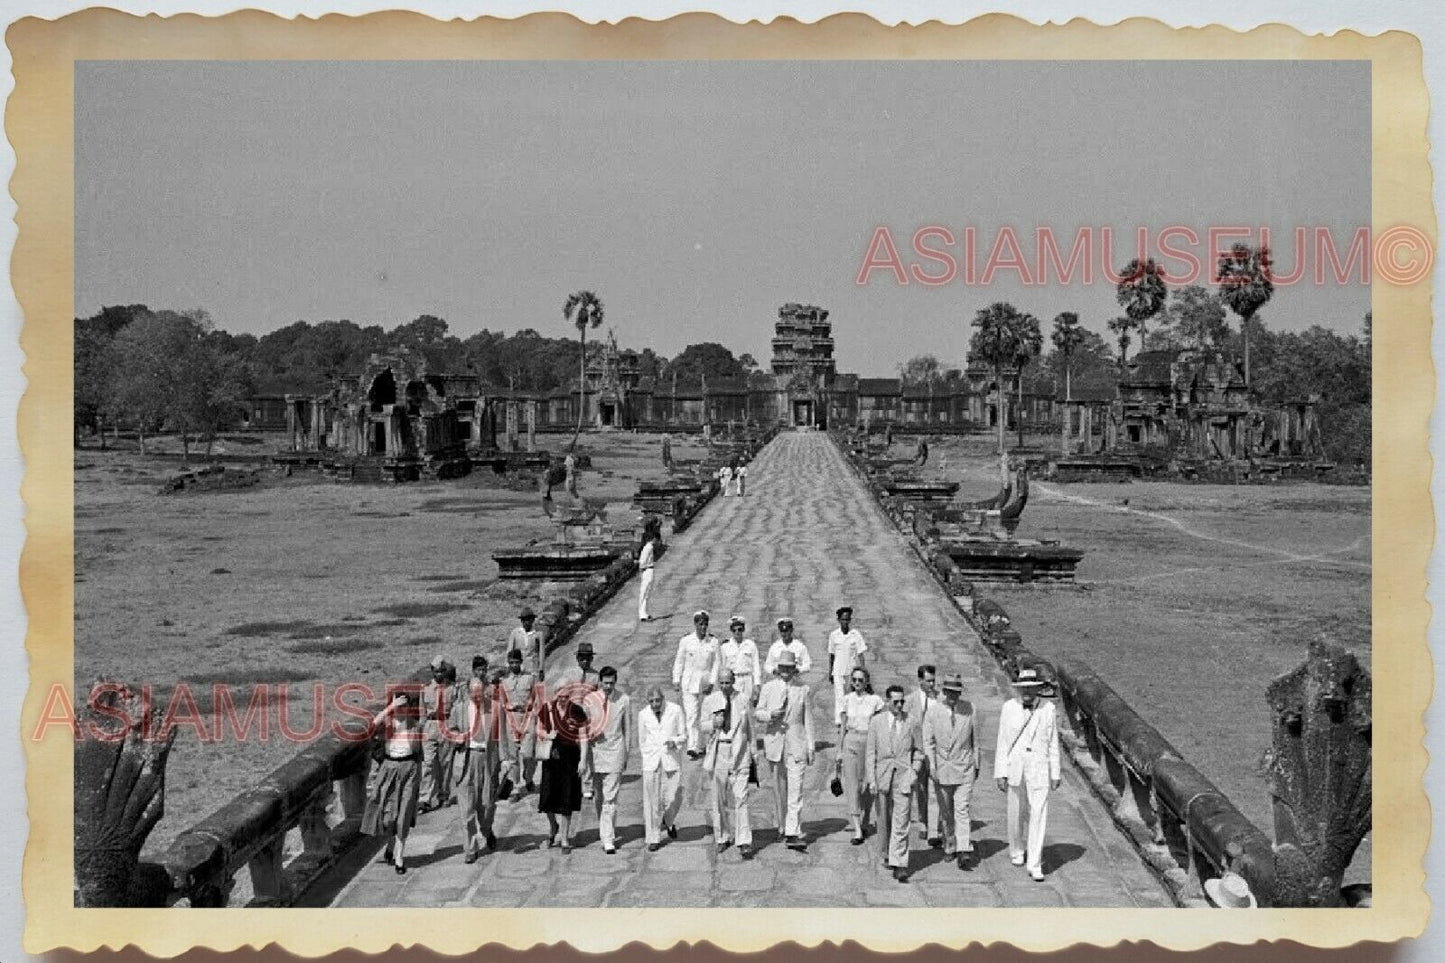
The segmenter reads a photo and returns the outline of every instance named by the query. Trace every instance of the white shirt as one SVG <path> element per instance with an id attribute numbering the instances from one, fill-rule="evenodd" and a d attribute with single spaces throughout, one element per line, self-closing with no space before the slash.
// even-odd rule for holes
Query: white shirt
<path id="1" fill-rule="evenodd" d="M 846 635 L 838 628 L 831 632 L 828 642 L 828 654 L 833 657 L 832 679 L 837 680 L 846 680 L 856 665 L 857 657 L 869 649 L 861 633 L 852 628 Z"/>
<path id="2" fill-rule="evenodd" d="M 795 636 L 791 643 L 785 644 L 780 638 L 771 645 L 763 669 L 770 674 L 776 671 L 778 660 L 785 648 L 790 650 L 795 654 L 797 670 L 799 674 L 805 673 L 811 669 L 811 659 L 805 644 Z"/>
<path id="3" fill-rule="evenodd" d="M 649 540 L 643 547 L 639 555 L 638 564 L 638 569 L 644 571 L 649 570 L 654 566 L 654 554 L 653 541 Z"/>
<path id="4" fill-rule="evenodd" d="M 674 663 L 672 677 L 673 684 L 688 693 L 701 693 L 706 686 L 716 686 L 719 663 L 719 645 L 716 637 L 710 634 L 700 639 L 694 630 L 680 639 Z"/>
<path id="5" fill-rule="evenodd" d="M 1039 699 L 1030 713 L 1016 697 L 1004 702 L 1000 714 L 994 766 L 994 779 L 1007 778 L 1011 785 L 1029 784 L 1038 787 L 1046 784 L 1045 779 L 1056 780 L 1061 778 L 1060 755 L 1055 706 L 1049 700 Z"/>
<path id="6" fill-rule="evenodd" d="M 756 644 L 754 640 L 746 638 L 740 643 L 734 639 L 730 638 L 720 644 L 719 651 L 720 667 L 732 669 L 739 686 L 747 685 L 752 688 L 761 685 L 762 673 Z M 745 683 L 745 679 L 752 681 Z"/>
<path id="7" fill-rule="evenodd" d="M 877 712 L 885 711 L 886 707 L 883 698 L 874 693 L 850 691 L 844 696 L 843 709 L 843 718 L 845 730 L 866 733 L 872 718 Z"/>

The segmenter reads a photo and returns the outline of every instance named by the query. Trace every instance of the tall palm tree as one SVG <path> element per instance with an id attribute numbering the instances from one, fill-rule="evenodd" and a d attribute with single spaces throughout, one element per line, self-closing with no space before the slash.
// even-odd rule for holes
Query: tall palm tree
<path id="1" fill-rule="evenodd" d="M 1250 336 L 1250 323 L 1260 308 L 1269 301 L 1273 293 L 1271 256 L 1268 248 L 1263 246 L 1253 249 L 1242 243 L 1233 245 L 1231 251 L 1221 256 L 1218 263 L 1219 291 L 1221 298 L 1240 319 L 1244 348 L 1244 368 L 1246 389 L 1251 385 Z"/>
<path id="2" fill-rule="evenodd" d="M 1039 321 L 1035 316 L 1027 313 L 1020 316 L 1019 342 L 1014 359 L 1017 375 L 1017 392 L 1016 423 L 1020 448 L 1024 446 L 1023 423 L 1023 393 L 1024 369 L 1030 361 L 1041 353 L 1043 341 Z"/>
<path id="3" fill-rule="evenodd" d="M 972 322 L 974 330 L 970 343 L 969 355 L 993 365 L 997 404 L 996 418 L 1002 481 L 1006 485 L 1008 480 L 1007 455 L 1005 435 L 1006 423 L 1006 398 L 1003 388 L 1002 377 L 1003 365 L 1016 361 L 1023 342 L 1024 316 L 1008 302 L 996 302 L 977 312 Z"/>
<path id="4" fill-rule="evenodd" d="M 563 307 L 564 318 L 573 322 L 579 333 L 580 346 L 578 419 L 569 450 L 574 451 L 579 437 L 585 413 L 585 396 L 586 392 L 585 377 L 585 335 L 588 327 L 597 328 L 602 324 L 604 316 L 602 301 L 591 290 L 581 290 L 568 296 Z"/>
<path id="5" fill-rule="evenodd" d="M 1146 323 L 1160 312 L 1165 306 L 1168 294 L 1163 273 L 1151 257 L 1142 262 L 1138 259 L 1130 260 L 1121 273 L 1124 279 L 1117 286 L 1116 299 L 1137 330 L 1142 351 L 1146 332 Z"/>
<path id="6" fill-rule="evenodd" d="M 1066 381 L 1066 402 L 1071 400 L 1071 361 L 1073 353 L 1081 346 L 1084 340 L 1084 331 L 1080 325 L 1078 315 L 1073 312 L 1062 312 L 1055 317 L 1051 336 L 1051 344 L 1064 358 Z"/>
<path id="7" fill-rule="evenodd" d="M 1107 327 L 1115 335 L 1119 348 L 1119 362 L 1121 370 L 1127 362 L 1127 351 L 1131 342 L 1131 332 L 1137 324 L 1127 316 L 1120 316 L 1108 322 Z"/>

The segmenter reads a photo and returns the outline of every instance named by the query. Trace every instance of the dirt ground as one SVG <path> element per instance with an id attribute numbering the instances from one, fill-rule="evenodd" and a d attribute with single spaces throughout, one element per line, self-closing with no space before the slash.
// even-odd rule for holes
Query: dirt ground
<path id="1" fill-rule="evenodd" d="M 283 478 L 269 474 L 261 487 L 229 492 L 159 495 L 156 490 L 180 465 L 163 453 L 179 446 L 163 438 L 141 457 L 133 444 L 119 451 L 77 450 L 75 478 L 76 688 L 81 693 L 102 676 L 154 687 L 156 705 L 167 705 L 182 681 L 194 692 L 206 733 L 214 734 L 219 717 L 211 714 L 213 683 L 228 685 L 242 717 L 257 684 L 268 685 L 268 736 L 204 742 L 193 728 L 181 728 L 168 769 L 165 817 L 151 836 L 146 852 L 158 852 L 175 836 L 293 755 L 298 746 L 281 732 L 277 684 L 287 683 L 286 721 L 294 734 L 341 717 L 333 702 L 335 687 L 352 681 L 375 687 L 411 674 L 439 653 L 464 667 L 476 651 L 498 659 L 519 607 L 556 595 L 561 585 L 498 579 L 492 551 L 552 535 L 534 488 L 514 490 L 487 469 L 455 481 L 379 486 L 339 484 L 309 473 Z M 587 435 L 578 449 L 591 453 L 593 468 L 579 473 L 580 494 L 609 501 L 613 527 L 631 531 L 638 517 L 630 502 L 639 478 L 662 477 L 661 435 Z M 228 459 L 253 453 L 263 460 L 280 439 L 235 438 L 222 443 Z M 673 443 L 676 458 L 700 457 L 702 448 L 680 438 Z M 568 436 L 541 436 L 538 445 L 560 451 Z M 312 697 L 315 684 L 326 686 L 320 704 Z"/>
<path id="2" fill-rule="evenodd" d="M 1083 659 L 1269 835 L 1274 831 L 1271 804 L 1259 764 L 1272 730 L 1264 690 L 1272 678 L 1301 664 L 1309 641 L 1320 637 L 1349 647 L 1368 665 L 1371 657 L 1371 489 L 1363 487 L 1288 482 L 1270 486 L 1204 485 L 1152 482 L 1057 484 L 1033 481 L 1018 537 L 1057 539 L 1086 551 L 1073 588 L 985 584 L 980 590 L 1004 606 L 1029 647 L 1044 656 Z M 930 471 L 962 482 L 960 499 L 981 499 L 998 491 L 997 455 L 988 438 L 931 442 Z M 1369 838 L 1356 857 L 1349 881 L 1369 881 Z M 899 457 L 912 453 L 912 439 L 898 439 L 894 449 Z"/>

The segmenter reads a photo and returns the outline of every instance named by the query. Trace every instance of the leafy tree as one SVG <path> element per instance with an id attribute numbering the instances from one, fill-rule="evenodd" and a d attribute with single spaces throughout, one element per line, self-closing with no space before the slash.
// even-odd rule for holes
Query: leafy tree
<path id="1" fill-rule="evenodd" d="M 664 374 L 667 378 L 675 377 L 684 382 L 697 382 L 705 378 L 715 380 L 721 379 L 744 378 L 747 374 L 747 368 L 724 346 L 715 342 L 704 342 L 689 345 L 667 365 Z"/>
<path id="2" fill-rule="evenodd" d="M 1163 309 L 1166 302 L 1167 292 L 1162 273 L 1152 258 L 1141 263 L 1138 259 L 1130 260 L 1121 273 L 1123 279 L 1117 286 L 1116 299 L 1139 334 L 1142 345 L 1146 332 L 1146 324 Z"/>
<path id="3" fill-rule="evenodd" d="M 604 317 L 603 303 L 591 290 L 582 290 L 567 296 L 563 310 L 564 318 L 572 322 L 579 332 L 579 349 L 580 349 L 578 386 L 579 390 L 577 425 L 568 451 L 574 451 L 582 426 L 585 409 L 586 382 L 585 377 L 585 337 L 588 326 L 595 329 L 601 325 Z"/>
<path id="4" fill-rule="evenodd" d="M 1235 244 L 1230 251 L 1220 257 L 1217 268 L 1220 297 L 1239 318 L 1244 347 L 1244 369 L 1246 386 L 1252 386 L 1251 365 L 1251 339 L 1250 324 L 1255 315 L 1272 297 L 1273 287 L 1271 276 L 1272 263 L 1268 247 L 1253 249 L 1244 244 Z"/>
<path id="5" fill-rule="evenodd" d="M 1003 366 L 1014 362 L 1024 352 L 1028 337 L 1028 319 L 1033 321 L 1033 332 L 1037 335 L 1037 320 L 1021 313 L 1012 305 L 1006 302 L 997 302 L 977 311 L 972 323 L 974 331 L 970 341 L 969 357 L 992 365 L 997 390 L 998 408 L 997 413 L 998 441 L 1002 474 L 1007 482 L 1007 457 L 1005 437 L 1006 407 L 1002 376 Z"/>
<path id="6" fill-rule="evenodd" d="M 744 353 L 737 358 L 739 364 L 748 372 L 756 370 L 760 367 L 755 358 L 749 353 Z"/>
<path id="7" fill-rule="evenodd" d="M 1172 290 L 1170 301 L 1164 312 L 1164 324 L 1147 335 L 1140 344 L 1146 349 L 1158 349 L 1194 347 L 1201 349 L 1218 348 L 1227 345 L 1229 334 L 1225 307 L 1217 294 L 1199 285 L 1190 285 Z"/>
<path id="8" fill-rule="evenodd" d="M 1024 371 L 1029 362 L 1041 354 L 1043 342 L 1039 321 L 1035 316 L 1026 313 L 1021 316 L 1019 337 L 1014 362 L 1017 372 L 1017 381 L 1018 403 L 1016 423 L 1020 448 L 1024 445 L 1022 410 L 1023 404 Z"/>
<path id="9" fill-rule="evenodd" d="M 942 380 L 942 365 L 936 356 L 928 354 L 913 357 L 897 367 L 901 379 L 905 384 L 924 385 L 936 383 Z"/>
<path id="10" fill-rule="evenodd" d="M 1054 348 L 1063 358 L 1066 401 L 1072 400 L 1072 357 L 1084 341 L 1085 330 L 1081 326 L 1076 312 L 1063 312 L 1054 317 L 1051 341 Z"/>
<path id="11" fill-rule="evenodd" d="M 1114 335 L 1119 348 L 1119 365 L 1121 369 L 1127 362 L 1127 352 L 1132 340 L 1131 333 L 1135 326 L 1135 322 L 1127 316 L 1120 316 L 1108 321 L 1108 328 Z"/>

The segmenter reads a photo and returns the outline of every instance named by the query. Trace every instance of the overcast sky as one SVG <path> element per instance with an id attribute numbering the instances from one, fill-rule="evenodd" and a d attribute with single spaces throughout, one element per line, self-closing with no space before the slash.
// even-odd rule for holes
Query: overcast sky
<path id="1" fill-rule="evenodd" d="M 987 286 L 964 283 L 899 286 L 887 270 L 855 283 L 876 227 L 889 227 L 906 264 L 939 271 L 909 251 L 914 230 L 931 223 L 951 229 L 960 262 L 965 227 L 977 227 L 979 271 L 1001 226 L 1015 228 L 1032 263 L 1035 228 L 1047 225 L 1069 243 L 1080 226 L 1113 227 L 1121 267 L 1137 227 L 1268 225 L 1279 243 L 1297 226 L 1332 228 L 1343 252 L 1353 229 L 1370 223 L 1370 100 L 1368 63 L 1094 63 L 102 63 L 77 67 L 76 314 L 89 315 L 108 303 L 206 309 L 223 329 L 260 333 L 294 322 L 344 318 L 389 327 L 426 313 L 442 316 L 461 337 L 483 328 L 574 336 L 560 309 L 569 291 L 595 289 L 621 342 L 671 355 L 692 341 L 717 340 L 766 364 L 778 305 L 810 301 L 831 309 L 840 369 L 882 376 L 922 351 L 961 363 L 974 311 L 999 299 L 1044 318 L 1072 309 L 1095 331 L 1119 313 L 1112 286 L 1096 275 L 1092 284 L 1024 286 L 1007 270 Z M 1299 329 L 1316 323 L 1354 334 L 1369 303 L 1367 288 L 1334 284 L 1281 287 L 1261 315 L 1272 328 Z"/>

